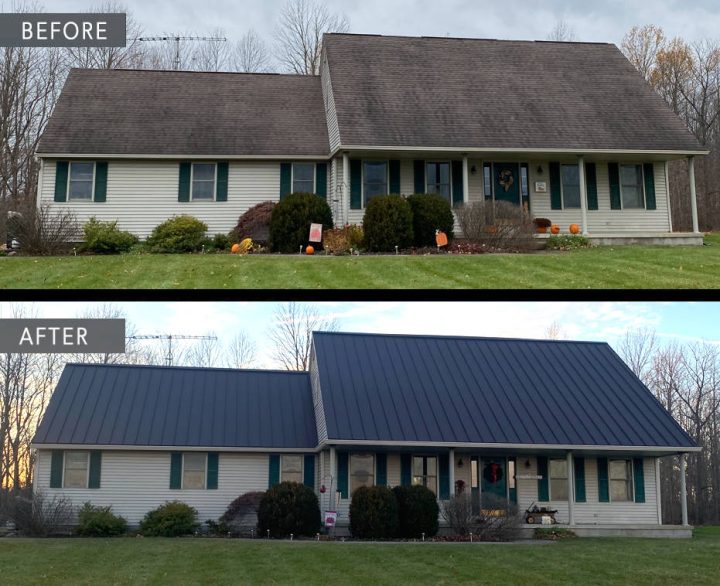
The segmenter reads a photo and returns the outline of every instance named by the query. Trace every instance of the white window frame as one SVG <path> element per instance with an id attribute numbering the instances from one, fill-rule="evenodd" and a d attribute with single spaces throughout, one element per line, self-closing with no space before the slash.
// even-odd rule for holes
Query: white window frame
<path id="1" fill-rule="evenodd" d="M 304 479 L 304 456 L 301 454 L 281 454 L 280 461 L 280 470 L 279 472 L 280 482 L 284 482 L 286 481 L 283 477 L 283 471 L 284 467 L 283 463 L 286 457 L 296 457 L 300 459 L 300 480 L 290 482 L 297 482 L 303 485 Z"/>
<path id="2" fill-rule="evenodd" d="M 562 211 L 581 211 L 582 207 L 582 186 L 580 182 L 579 164 L 565 163 L 560 163 L 560 180 L 562 203 Z M 573 167 L 573 166 L 578 168 L 578 173 L 579 181 L 578 185 L 579 189 L 579 196 L 580 198 L 578 207 L 567 207 L 565 204 L 565 194 L 564 187 L 563 175 L 562 171 L 563 167 Z"/>
<path id="3" fill-rule="evenodd" d="M 624 163 L 618 163 L 618 184 L 620 192 L 620 197 L 621 211 L 629 210 L 630 211 L 647 211 L 647 194 L 645 184 L 645 171 L 643 163 L 631 162 Z M 640 188 L 641 186 L 643 201 L 643 207 L 639 208 L 625 208 L 622 177 L 622 167 L 627 167 L 631 166 L 636 167 L 640 167 L 641 181 Z M 654 162 L 653 164 L 653 170 L 654 168 Z"/>
<path id="4" fill-rule="evenodd" d="M 386 167 L 386 173 L 385 184 L 389 193 L 390 181 L 389 175 L 390 171 L 390 160 L 376 159 L 364 159 L 360 161 L 362 166 L 361 173 L 361 181 L 362 201 L 363 209 L 367 209 L 367 203 L 365 191 L 365 163 L 384 163 Z M 390 195 L 388 193 L 385 195 Z"/>
<path id="5" fill-rule="evenodd" d="M 354 491 L 353 489 L 352 491 L 353 467 L 352 463 L 353 457 L 363 457 L 365 458 L 370 457 L 372 461 L 370 473 L 372 480 L 371 486 L 375 486 L 377 481 L 376 476 L 376 455 L 372 453 L 350 453 L 349 456 L 348 467 L 348 471 L 349 491 L 351 498 Z"/>
<path id="6" fill-rule="evenodd" d="M 63 451 L 63 472 L 62 485 L 63 489 L 74 490 L 83 490 L 88 489 L 89 485 L 90 463 L 90 452 L 82 450 L 71 450 L 67 451 Z M 85 481 L 84 486 L 80 487 L 69 487 L 65 486 L 66 459 L 67 453 L 78 454 L 84 454 L 86 457 L 86 470 Z"/>
<path id="7" fill-rule="evenodd" d="M 483 190 L 482 189 L 483 200 L 485 201 L 488 196 L 487 189 L 489 186 L 490 196 L 490 201 L 494 202 L 495 198 L 495 187 L 493 173 L 493 162 L 489 161 L 482 161 L 481 164 L 482 168 Z M 486 180 L 485 173 L 486 169 L 489 169 L 489 183 L 486 184 Z"/>
<path id="8" fill-rule="evenodd" d="M 187 454 L 196 455 L 198 452 L 183 452 L 182 455 L 181 483 L 181 490 L 192 490 L 196 491 L 203 490 L 203 491 L 207 489 L 207 481 L 208 459 L 208 455 L 206 452 L 204 455 L 204 465 L 203 484 L 202 488 L 185 488 L 185 458 Z"/>
<path id="9" fill-rule="evenodd" d="M 439 468 L 440 464 L 440 460 L 438 455 L 426 454 L 413 454 L 411 464 L 411 485 L 415 485 L 414 480 L 417 476 L 414 469 L 414 458 L 422 458 L 425 460 L 431 458 L 435 459 L 435 464 L 436 468 L 435 475 L 435 489 L 433 492 L 438 500 L 440 497 L 439 483 L 440 477 L 440 472 Z M 432 476 L 425 474 L 421 475 L 424 479 L 431 478 Z M 421 486 L 425 486 L 429 489 L 425 480 Z M 424 464 L 424 470 L 428 467 Z"/>
<path id="10" fill-rule="evenodd" d="M 190 201 L 204 202 L 207 203 L 216 201 L 217 196 L 218 162 L 210 162 L 200 161 L 191 163 L 190 188 Z M 194 194 L 194 169 L 195 165 L 213 165 L 214 169 L 214 175 L 212 195 L 213 194 L 212 199 L 195 199 Z"/>
<path id="11" fill-rule="evenodd" d="M 73 201 L 91 203 L 95 201 L 96 166 L 97 167 L 96 161 L 90 161 L 78 160 L 76 161 L 69 161 L 68 170 L 68 174 L 66 190 L 68 202 Z M 71 187 L 72 183 L 72 166 L 75 164 L 88 164 L 88 163 L 92 164 L 93 170 L 91 189 L 91 195 L 90 199 L 72 197 Z"/>
<path id="12" fill-rule="evenodd" d="M 294 186 L 295 180 L 295 165 L 307 165 L 313 167 L 313 184 L 312 193 L 317 195 L 317 163 L 307 162 L 291 162 L 291 193 L 297 193 Z"/>
<path id="13" fill-rule="evenodd" d="M 569 466 L 568 468 L 567 464 L 567 460 L 563 458 L 548 458 L 548 485 L 549 501 L 566 502 L 570 500 L 571 496 L 569 493 L 569 487 L 568 490 L 568 495 L 566 499 L 555 499 L 552 493 L 552 484 L 553 476 L 551 472 L 552 465 L 551 464 L 552 461 L 564 462 L 566 466 L 566 475 L 563 479 L 567 486 L 570 472 Z M 559 480 L 557 477 L 554 479 Z"/>
<path id="14" fill-rule="evenodd" d="M 632 458 L 616 458 L 612 459 L 608 458 L 608 502 L 613 503 L 633 503 L 635 498 L 635 487 L 634 480 L 635 476 L 634 461 Z M 627 500 L 613 500 L 612 493 L 612 481 L 613 479 L 611 474 L 612 466 L 611 464 L 613 461 L 618 462 L 624 462 L 629 475 L 629 478 L 625 481 L 629 487 L 630 493 Z"/>
<path id="15" fill-rule="evenodd" d="M 431 164 L 437 165 L 442 164 L 447 164 L 449 171 L 449 201 L 452 207 L 453 197 L 453 188 L 454 184 L 453 179 L 453 168 L 452 161 L 448 160 L 427 160 L 424 162 L 425 166 L 425 193 L 429 195 L 429 179 L 427 166 Z M 435 192 L 435 194 L 440 195 L 444 198 L 442 194 Z"/>

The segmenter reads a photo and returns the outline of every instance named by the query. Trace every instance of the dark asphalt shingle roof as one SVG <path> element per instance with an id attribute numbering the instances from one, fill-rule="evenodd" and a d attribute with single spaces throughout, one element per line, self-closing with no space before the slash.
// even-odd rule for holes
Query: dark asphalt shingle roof
<path id="1" fill-rule="evenodd" d="M 704 151 L 680 119 L 663 102 L 613 44 L 539 42 L 330 34 L 325 40 L 342 146 L 359 146 L 556 149 Z"/>
<path id="2" fill-rule="evenodd" d="M 38 153 L 67 154 L 216 156 L 271 155 L 324 156 L 330 151 L 320 78 L 312 76 L 134 70 L 92 70 L 72 69 L 38 147 Z"/>
<path id="3" fill-rule="evenodd" d="M 607 343 L 542 341 L 480 338 L 404 336 L 333 333 L 315 333 L 314 342 L 329 440 L 502 444 L 604 446 L 693 447 L 694 443 Z"/>
<path id="4" fill-rule="evenodd" d="M 309 378 L 306 373 L 298 373 L 167 367 L 97 365 L 73 365 L 66 366 L 33 441 L 37 444 L 63 444 L 129 446 L 298 449 L 315 449 L 317 442 Z"/>

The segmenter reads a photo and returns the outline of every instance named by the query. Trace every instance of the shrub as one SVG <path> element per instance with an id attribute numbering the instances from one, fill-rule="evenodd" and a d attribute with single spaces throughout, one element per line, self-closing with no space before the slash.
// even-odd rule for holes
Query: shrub
<path id="1" fill-rule="evenodd" d="M 99 221 L 93 217 L 85 223 L 83 228 L 84 236 L 84 241 L 80 248 L 81 251 L 90 252 L 97 254 L 115 254 L 127 252 L 138 242 L 138 238 L 131 233 L 122 231 L 117 226 L 117 222 L 107 222 Z"/>
<path id="2" fill-rule="evenodd" d="M 219 519 L 220 524 L 227 527 L 227 531 L 237 535 L 241 535 L 248 534 L 257 527 L 258 521 L 258 510 L 265 492 L 250 492 L 242 495 L 234 500 L 228 507 L 226 511 Z"/>
<path id="3" fill-rule="evenodd" d="M 326 200 L 314 194 L 291 194 L 275 206 L 272 212 L 270 227 L 270 244 L 273 251 L 284 253 L 295 253 L 307 245 L 311 224 L 323 224 L 323 230 L 331 229 L 333 225 L 332 212 Z"/>
<path id="4" fill-rule="evenodd" d="M 208 228 L 205 223 L 191 216 L 183 215 L 174 217 L 158 225 L 147 239 L 147 245 L 151 252 L 162 253 L 187 253 L 201 251 L 205 238 L 205 234 Z"/>
<path id="5" fill-rule="evenodd" d="M 231 233 L 232 240 L 239 242 L 247 238 L 251 238 L 255 242 L 261 244 L 267 244 L 270 237 L 270 224 L 273 210 L 276 206 L 276 202 L 268 201 L 259 204 L 251 208 L 240 217 L 237 226 Z"/>
<path id="6" fill-rule="evenodd" d="M 474 518 L 471 530 L 478 540 L 495 542 L 510 541 L 516 539 L 520 521 L 517 505 L 509 503 L 506 499 L 484 495 L 482 501 L 480 513 Z"/>
<path id="7" fill-rule="evenodd" d="M 453 239 L 454 235 L 453 231 L 455 221 L 450 203 L 440 195 L 434 194 L 416 194 L 406 198 L 412 210 L 413 220 L 414 246 L 419 247 L 436 246 L 436 231 L 440 230 L 447 234 L 449 240 Z"/>
<path id="8" fill-rule="evenodd" d="M 66 253 L 72 248 L 73 244 L 80 241 L 81 237 L 77 220 L 72 211 L 66 208 L 53 209 L 47 204 L 37 207 L 31 202 L 27 202 L 16 210 L 17 214 L 11 223 L 11 229 L 14 233 L 15 238 L 20 242 L 21 250 L 24 254 L 47 256 Z"/>
<path id="9" fill-rule="evenodd" d="M 78 513 L 78 525 L 75 530 L 78 535 L 90 537 L 109 537 L 121 535 L 127 532 L 127 522 L 123 517 L 114 515 L 111 510 L 111 507 L 96 507 L 87 501 Z"/>
<path id="10" fill-rule="evenodd" d="M 212 240 L 212 246 L 214 250 L 219 251 L 227 251 L 231 249 L 232 243 L 231 237 L 229 235 L 220 233 L 215 235 Z"/>
<path id="11" fill-rule="evenodd" d="M 577 235 L 562 235 L 560 236 L 552 236 L 547 239 L 547 248 L 554 250 L 571 250 L 591 247 L 589 240 L 585 237 Z"/>
<path id="12" fill-rule="evenodd" d="M 577 538 L 577 534 L 571 530 L 564 528 L 552 528 L 546 527 L 544 528 L 536 528 L 534 531 L 534 539 L 539 540 L 559 541 Z"/>
<path id="13" fill-rule="evenodd" d="M 74 520 L 75 510 L 70 501 L 63 497 L 55 496 L 51 498 L 40 490 L 33 492 L 25 491 L 15 496 L 8 508 L 9 515 L 19 532 L 27 536 L 42 537 L 67 533 Z"/>
<path id="14" fill-rule="evenodd" d="M 289 482 L 283 482 L 268 490 L 261 499 L 257 514 L 258 520 L 258 530 L 263 537 L 269 530 L 269 535 L 274 538 L 287 537 L 291 535 L 298 536 L 314 536 L 321 529 L 321 516 L 318 499 L 315 493 L 311 488 L 299 483 Z"/>
<path id="15" fill-rule="evenodd" d="M 393 491 L 397 500 L 399 517 L 398 536 L 403 538 L 416 539 L 421 537 L 423 533 L 428 537 L 432 537 L 436 535 L 439 529 L 438 518 L 440 512 L 436 497 L 432 491 L 424 486 L 416 485 L 414 486 L 396 486 Z"/>
<path id="16" fill-rule="evenodd" d="M 350 528 L 353 536 L 362 539 L 388 539 L 397 536 L 399 524 L 399 512 L 397 499 L 393 490 L 385 486 L 374 486 L 370 487 L 361 487 L 354 491 L 350 506 Z"/>
<path id="17" fill-rule="evenodd" d="M 470 533 L 474 519 L 471 496 L 466 494 L 459 494 L 451 497 L 450 500 L 443 502 L 442 513 L 443 517 L 456 535 L 464 536 Z"/>
<path id="18" fill-rule="evenodd" d="M 145 536 L 166 537 L 174 537 L 192 534 L 198 529 L 199 525 L 197 521 L 197 511 L 192 507 L 184 503 L 177 501 L 170 501 L 147 513 L 140 524 L 140 533 Z"/>
<path id="19" fill-rule="evenodd" d="M 534 246 L 535 225 L 529 213 L 523 208 L 508 202 L 501 201 L 495 202 L 481 201 L 463 205 L 456 210 L 458 222 L 465 238 L 471 241 L 481 243 L 491 248 L 503 250 L 531 250 Z"/>
<path id="20" fill-rule="evenodd" d="M 366 247 L 372 252 L 393 252 L 396 246 L 401 250 L 413 245 L 413 222 L 412 209 L 406 199 L 398 195 L 390 195 L 381 197 L 375 197 L 369 202 L 364 216 L 363 225 Z"/>
<path id="21" fill-rule="evenodd" d="M 329 230 L 324 233 L 323 240 L 323 246 L 328 253 L 339 255 L 349 254 L 353 251 L 357 251 L 362 247 L 364 233 L 362 227 L 353 225 L 346 225 L 345 228 Z"/>

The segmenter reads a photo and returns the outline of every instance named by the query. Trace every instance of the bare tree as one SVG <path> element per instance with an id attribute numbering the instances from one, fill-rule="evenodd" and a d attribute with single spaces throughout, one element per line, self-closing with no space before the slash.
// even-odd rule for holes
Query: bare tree
<path id="1" fill-rule="evenodd" d="M 193 46 L 194 48 L 191 58 L 192 63 L 190 68 L 195 71 L 217 72 L 222 71 L 226 71 L 230 68 L 231 54 L 231 47 L 225 39 L 225 32 L 221 29 L 214 29 L 208 38 L 216 40 L 196 41 Z"/>
<path id="2" fill-rule="evenodd" d="M 289 0 L 281 10 L 279 18 L 279 27 L 277 33 L 277 59 L 286 70 L 297 74 L 308 75 L 318 75 L 320 71 L 323 35 L 330 32 L 343 33 L 349 31 L 349 22 L 346 16 L 331 12 L 327 5 L 320 3 L 315 0 Z"/>
<path id="3" fill-rule="evenodd" d="M 204 338 L 200 340 L 194 341 L 182 358 L 182 361 L 176 363 L 188 366 L 203 368 L 213 368 L 221 366 L 223 358 L 223 350 L 217 338 Z M 209 336 L 213 336 L 212 332 Z"/>
<path id="4" fill-rule="evenodd" d="M 312 332 L 317 331 L 336 331 L 339 327 L 335 319 L 325 317 L 312 306 L 292 302 L 279 307 L 274 316 L 275 324 L 270 334 L 270 338 L 274 345 L 274 358 L 285 369 L 291 371 L 308 371 L 312 339 Z"/>
<path id="5" fill-rule="evenodd" d="M 634 26 L 624 37 L 621 46 L 623 52 L 628 59 L 643 76 L 649 82 L 656 64 L 657 53 L 664 48 L 666 40 L 665 34 L 662 28 L 654 25 Z"/>
<path id="6" fill-rule="evenodd" d="M 244 332 L 240 332 L 234 336 L 226 350 L 226 359 L 227 365 L 231 368 L 242 369 L 250 367 L 253 365 L 256 359 L 256 346 L 253 340 Z"/>
<path id="7" fill-rule="evenodd" d="M 619 350 L 621 356 L 638 378 L 639 378 L 647 385 L 651 384 L 654 371 L 653 357 L 657 349 L 657 344 L 655 332 L 647 327 L 626 333 L 625 337 L 620 341 Z"/>
<path id="8" fill-rule="evenodd" d="M 574 29 L 563 19 L 559 19 L 554 26 L 546 40 L 562 42 L 572 42 L 578 40 Z"/>
<path id="9" fill-rule="evenodd" d="M 251 73 L 262 73 L 269 72 L 271 68 L 270 63 L 270 57 L 267 45 L 257 34 L 254 30 L 249 30 L 235 45 L 231 57 L 232 65 L 233 69 L 238 72 Z"/>
<path id="10" fill-rule="evenodd" d="M 553 323 L 548 326 L 545 332 L 545 338 L 551 340 L 561 340 L 566 338 L 565 333 L 561 325 L 558 321 L 554 321 Z"/>

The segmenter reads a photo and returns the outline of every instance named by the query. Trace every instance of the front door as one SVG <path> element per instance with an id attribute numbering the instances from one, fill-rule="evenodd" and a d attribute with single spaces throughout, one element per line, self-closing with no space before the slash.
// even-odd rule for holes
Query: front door
<path id="1" fill-rule="evenodd" d="M 520 176 L 518 163 L 493 163 L 494 181 L 494 192 L 496 201 L 504 201 L 519 205 L 521 204 L 520 191 L 521 180 Z"/>
<path id="2" fill-rule="evenodd" d="M 491 508 L 500 504 L 504 506 L 507 501 L 507 481 L 506 458 L 483 458 L 481 461 L 481 482 L 482 504 L 483 508 Z"/>

